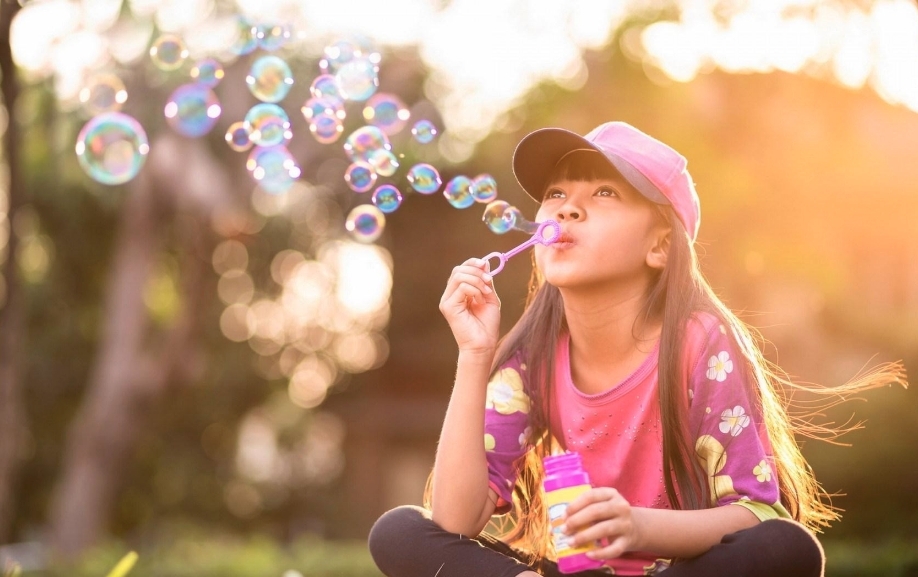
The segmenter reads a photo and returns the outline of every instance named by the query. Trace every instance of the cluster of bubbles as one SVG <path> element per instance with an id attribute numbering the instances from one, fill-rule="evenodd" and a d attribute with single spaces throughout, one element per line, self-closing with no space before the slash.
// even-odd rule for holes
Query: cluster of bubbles
<path id="1" fill-rule="evenodd" d="M 536 226 L 522 217 L 518 209 L 497 198 L 497 184 L 491 175 L 456 176 L 444 184 L 436 166 L 422 162 L 409 167 L 406 174 L 407 186 L 402 190 L 391 181 L 400 167 L 400 157 L 394 151 L 389 137 L 406 129 L 412 114 L 397 95 L 378 92 L 380 53 L 364 43 L 343 40 L 326 47 L 319 63 L 319 73 L 310 83 L 309 96 L 300 109 L 313 138 L 321 144 L 334 144 L 342 138 L 349 106 L 357 102 L 364 124 L 345 137 L 342 147 L 349 161 L 343 181 L 354 193 L 366 194 L 371 202 L 357 205 L 346 218 L 345 228 L 358 241 L 373 242 L 383 233 L 386 215 L 399 209 L 407 193 L 433 195 L 440 192 L 452 207 L 463 210 L 479 203 L 485 204 L 483 220 L 492 232 L 502 234 L 514 229 L 532 233 Z M 253 61 L 244 82 L 257 101 L 240 120 L 231 123 L 225 135 L 226 144 L 235 151 L 248 153 L 245 164 L 250 175 L 265 192 L 283 195 L 303 173 L 287 146 L 293 135 L 289 116 L 280 103 L 287 97 L 295 81 L 290 65 L 273 52 L 285 45 L 292 36 L 289 26 L 270 24 L 254 25 L 240 17 L 238 35 L 232 51 L 239 56 L 263 50 Z M 92 80 L 79 96 L 87 111 L 94 115 L 78 134 L 76 148 L 79 163 L 91 178 L 108 185 L 123 184 L 136 176 L 143 165 L 150 147 L 144 129 L 135 119 L 119 111 L 128 95 L 117 75 L 103 74 Z M 208 57 L 193 64 L 189 81 L 174 89 L 164 107 L 164 117 L 173 130 L 188 137 L 199 137 L 211 132 L 223 110 L 214 89 L 225 76 L 219 61 Z M 151 62 L 165 72 L 180 70 L 190 55 L 181 37 L 164 33 L 155 40 L 149 50 Z M 422 146 L 434 142 L 440 131 L 431 121 L 422 118 L 411 125 L 411 138 Z"/>

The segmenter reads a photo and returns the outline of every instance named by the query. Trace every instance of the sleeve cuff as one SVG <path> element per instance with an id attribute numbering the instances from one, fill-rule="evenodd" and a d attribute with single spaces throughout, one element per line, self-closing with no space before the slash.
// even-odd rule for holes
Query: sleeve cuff
<path id="1" fill-rule="evenodd" d="M 749 510 L 761 521 L 780 518 L 792 518 L 780 502 L 770 505 L 760 502 L 754 501 L 747 499 L 743 499 L 735 501 L 729 504 L 740 506 Z"/>

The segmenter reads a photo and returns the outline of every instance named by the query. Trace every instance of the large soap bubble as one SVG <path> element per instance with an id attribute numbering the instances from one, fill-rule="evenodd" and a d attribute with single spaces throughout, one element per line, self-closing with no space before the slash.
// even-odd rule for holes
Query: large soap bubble
<path id="1" fill-rule="evenodd" d="M 178 132 L 190 137 L 200 137 L 209 132 L 214 126 L 222 111 L 219 101 L 211 89 L 201 84 L 194 83 L 180 86 L 171 94 L 164 109 L 164 113 L 168 123 Z"/>
<path id="2" fill-rule="evenodd" d="M 146 133 L 140 124 L 132 117 L 120 112 L 107 112 L 94 117 L 85 124 L 78 135 L 75 148 L 79 164 L 90 177 L 103 184 L 112 185 L 122 184 L 134 178 L 145 162 L 149 149 Z"/>
<path id="3" fill-rule="evenodd" d="M 255 97 L 264 102 L 275 103 L 281 101 L 289 92 L 294 82 L 293 75 L 289 65 L 279 57 L 272 55 L 268 55 L 260 58 L 253 63 L 246 78 L 246 82 L 250 90 Z"/>

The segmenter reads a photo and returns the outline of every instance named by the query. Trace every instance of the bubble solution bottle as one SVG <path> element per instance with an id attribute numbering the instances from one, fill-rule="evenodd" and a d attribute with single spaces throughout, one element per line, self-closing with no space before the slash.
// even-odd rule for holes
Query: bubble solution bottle
<path id="1" fill-rule="evenodd" d="M 592 543 L 575 547 L 570 544 L 570 536 L 563 534 L 560 529 L 568 505 L 582 493 L 592 487 L 587 472 L 583 469 L 580 454 L 572 452 L 549 456 L 543 459 L 545 474 L 543 485 L 554 547 L 558 557 L 558 566 L 560 571 L 566 574 L 604 567 L 603 562 L 588 558 L 585 553 L 596 548 Z"/>

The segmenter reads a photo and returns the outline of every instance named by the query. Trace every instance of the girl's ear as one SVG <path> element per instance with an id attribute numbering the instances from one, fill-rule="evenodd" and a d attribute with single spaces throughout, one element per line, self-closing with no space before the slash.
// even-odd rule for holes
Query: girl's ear
<path id="1" fill-rule="evenodd" d="M 647 264 L 651 269 L 661 270 L 666 267 L 669 248 L 670 247 L 671 227 L 659 227 L 654 234 L 654 241 L 649 250 L 646 259 Z"/>

